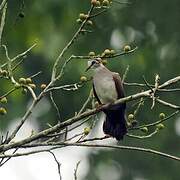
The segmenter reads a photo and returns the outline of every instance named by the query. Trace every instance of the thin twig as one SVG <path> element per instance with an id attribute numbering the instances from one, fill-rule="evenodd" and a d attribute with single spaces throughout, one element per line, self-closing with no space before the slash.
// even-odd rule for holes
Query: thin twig
<path id="1" fill-rule="evenodd" d="M 57 145 L 55 146 L 54 147 L 55 143 L 48 143 L 50 144 L 40 143 L 42 144 L 38 143 L 34 144 L 36 146 L 34 147 L 41 146 L 52 146 L 53 144 L 53 147 L 48 148 L 34 151 L 30 151 L 25 153 L 5 154 L 5 155 L 0 154 L 0 158 L 7 157 L 15 157 L 28 155 L 42 152 L 46 152 L 47 151 L 56 149 L 61 148 L 67 146 L 83 147 L 96 148 L 107 148 L 121 150 L 135 151 L 147 153 L 160 156 L 164 158 L 166 158 L 180 162 L 180 157 L 174 156 L 170 154 L 164 153 L 153 149 L 147 148 L 138 147 L 130 146 L 111 145 L 101 144 L 92 144 L 72 143 L 59 143 L 61 142 L 55 144 Z M 33 144 L 29 145 L 24 146 L 24 148 L 31 147 L 33 147 Z"/>
<path id="2" fill-rule="evenodd" d="M 29 48 L 25 51 L 12 58 L 11 59 L 12 63 L 18 59 L 24 56 L 30 51 L 33 49 L 31 48 L 34 48 L 37 44 L 36 43 L 34 44 Z M 2 68 L 6 67 L 7 65 L 7 63 L 4 63 L 4 64 L 0 66 Z"/>
<path id="3" fill-rule="evenodd" d="M 0 163 L 0 167 L 1 167 L 11 159 L 13 157 L 8 157 L 3 163 L 4 158 L 3 157 Z M 12 154 L 15 154 L 17 152 L 18 148 L 14 150 Z"/>
<path id="4" fill-rule="evenodd" d="M 8 96 L 9 95 L 16 90 L 16 88 L 12 88 L 12 89 L 8 91 L 8 92 L 1 96 L 0 95 L 0 99 L 1 99 Z"/>
<path id="5" fill-rule="evenodd" d="M 90 101 L 91 101 L 93 93 L 93 90 L 91 88 L 89 95 L 87 99 L 80 110 L 77 114 L 78 115 L 79 115 L 83 112 Z"/>
<path id="6" fill-rule="evenodd" d="M 7 47 L 5 46 L 7 45 L 1 45 L 4 47 L 6 55 L 7 61 L 7 63 L 8 75 L 10 79 L 13 84 L 16 84 L 16 82 L 13 76 L 13 74 L 11 64 L 12 66 L 12 61 L 9 56 Z"/>
<path id="7" fill-rule="evenodd" d="M 115 55 L 107 56 L 100 56 L 102 55 L 94 56 L 93 58 L 103 58 L 101 59 L 105 58 L 108 59 L 109 58 L 113 58 L 125 55 L 130 54 L 134 52 L 138 49 L 137 45 L 136 47 L 127 52 L 123 51 L 119 53 L 113 54 Z M 92 58 L 92 56 L 78 56 L 72 55 L 72 57 L 70 58 L 77 59 L 84 59 L 89 60 L 87 59 L 92 59 Z"/>
<path id="8" fill-rule="evenodd" d="M 158 98 L 154 99 L 159 103 L 171 108 L 174 109 L 180 110 L 180 106 L 175 105 L 162 100 Z"/>
<path id="9" fill-rule="evenodd" d="M 0 5 L 0 11 L 3 9 L 8 0 L 3 0 Z"/>
<path id="10" fill-rule="evenodd" d="M 57 159 L 55 155 L 52 151 L 47 151 L 51 154 L 52 154 L 53 157 L 58 167 L 58 169 L 59 179 L 62 180 L 61 171 L 61 165 Z"/>
<path id="11" fill-rule="evenodd" d="M 58 122 L 60 123 L 62 119 L 61 118 L 60 111 L 53 97 L 52 90 L 50 93 L 50 98 L 53 105 L 56 110 L 58 118 Z"/>
<path id="12" fill-rule="evenodd" d="M 163 122 L 171 118 L 176 115 L 180 112 L 180 110 L 178 110 L 174 112 L 168 116 L 160 120 L 156 121 L 155 122 L 144 125 L 143 125 L 136 127 L 129 128 L 128 130 L 131 130 L 140 129 L 144 127 L 149 127 L 154 126 Z"/>
<path id="13" fill-rule="evenodd" d="M 150 138 L 159 132 L 156 128 L 154 132 L 153 130 L 153 132 L 149 134 L 144 136 L 140 136 L 132 134 L 129 134 L 129 133 L 125 135 L 128 137 L 139 139 L 145 139 Z"/>
<path id="14" fill-rule="evenodd" d="M 122 83 L 124 83 L 124 82 L 127 77 L 127 75 L 129 71 L 129 64 L 126 69 L 124 75 L 123 73 Z"/>
<path id="15" fill-rule="evenodd" d="M 77 171 L 81 161 L 78 161 L 76 165 L 76 167 L 74 171 L 74 180 L 77 180 Z"/>
<path id="16" fill-rule="evenodd" d="M 2 36 L 5 23 L 6 14 L 7 8 L 7 4 L 4 0 L 0 6 L 3 4 L 4 1 L 5 3 L 3 7 L 3 10 L 1 19 L 0 30 L 0 45 L 1 47 L 2 40 Z M 1 6 L 0 8 L 1 9 Z M 2 10 L 0 10 L 0 11 L 1 11 Z"/>

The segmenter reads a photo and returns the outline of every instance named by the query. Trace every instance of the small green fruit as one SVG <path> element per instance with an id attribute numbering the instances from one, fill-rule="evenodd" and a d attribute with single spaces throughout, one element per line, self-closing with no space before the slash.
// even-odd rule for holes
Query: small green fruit
<path id="1" fill-rule="evenodd" d="M 79 15 L 79 19 L 83 20 L 82 21 L 86 19 L 86 18 L 89 16 L 83 13 L 80 13 Z"/>
<path id="2" fill-rule="evenodd" d="M 89 127 L 85 127 L 84 130 L 84 134 L 87 135 L 90 133 L 91 129 Z"/>
<path id="3" fill-rule="evenodd" d="M 90 51 L 88 55 L 91 56 L 95 56 L 95 52 L 92 51 L 91 53 Z"/>
<path id="4" fill-rule="evenodd" d="M 45 89 L 47 85 L 45 84 L 41 84 L 41 87 L 40 85 L 41 89 Z"/>
<path id="5" fill-rule="evenodd" d="M 107 0 L 103 0 L 102 5 L 105 6 L 109 6 L 109 1 Z"/>
<path id="6" fill-rule="evenodd" d="M 87 22 L 87 26 L 88 25 L 92 26 L 93 24 L 94 23 L 90 20 L 88 20 Z"/>
<path id="7" fill-rule="evenodd" d="M 6 115 L 7 113 L 6 109 L 2 107 L 0 107 L 0 115 Z"/>
<path id="8" fill-rule="evenodd" d="M 104 52 L 105 55 L 110 55 L 111 53 L 112 52 L 108 49 L 105 49 Z"/>
<path id="9" fill-rule="evenodd" d="M 148 132 L 148 128 L 146 127 L 144 127 L 140 129 L 142 132 L 147 133 Z"/>
<path id="10" fill-rule="evenodd" d="M 26 84 L 26 79 L 24 78 L 19 78 L 19 83 L 22 84 Z"/>
<path id="11" fill-rule="evenodd" d="M 82 21 L 81 19 L 77 19 L 76 21 L 79 25 L 80 23 L 81 25 Z"/>
<path id="12" fill-rule="evenodd" d="M 33 89 L 37 88 L 36 87 L 36 85 L 34 84 L 29 84 L 29 86 Z"/>
<path id="13" fill-rule="evenodd" d="M 164 124 L 160 123 L 161 124 L 157 124 L 156 127 L 157 129 L 161 130 L 165 128 Z"/>
<path id="14" fill-rule="evenodd" d="M 134 120 L 134 115 L 133 114 L 129 114 L 128 117 L 128 121 L 132 122 L 130 121 Z"/>
<path id="15" fill-rule="evenodd" d="M 81 76 L 80 79 L 81 82 L 86 82 L 87 81 L 87 77 L 85 76 Z"/>
<path id="16" fill-rule="evenodd" d="M 129 52 L 131 49 L 132 48 L 128 45 L 125 45 L 124 48 L 124 52 Z"/>
<path id="17" fill-rule="evenodd" d="M 26 78 L 26 83 L 28 84 L 32 83 L 32 79 L 30 78 Z"/>
<path id="18" fill-rule="evenodd" d="M 95 6 L 99 7 L 101 5 L 100 1 L 97 0 L 96 3 L 96 5 Z"/>
<path id="19" fill-rule="evenodd" d="M 2 103 L 6 104 L 8 102 L 6 97 L 3 97 L 0 101 Z"/>
<path id="20" fill-rule="evenodd" d="M 164 119 L 166 117 L 164 113 L 160 113 L 159 116 L 160 119 Z"/>
<path id="21" fill-rule="evenodd" d="M 2 70 L 1 74 L 3 74 L 1 75 L 5 77 L 9 74 L 8 73 L 6 70 Z"/>
<path id="22" fill-rule="evenodd" d="M 115 50 L 111 49 L 113 50 L 110 50 L 110 54 L 113 55 L 115 54 Z"/>

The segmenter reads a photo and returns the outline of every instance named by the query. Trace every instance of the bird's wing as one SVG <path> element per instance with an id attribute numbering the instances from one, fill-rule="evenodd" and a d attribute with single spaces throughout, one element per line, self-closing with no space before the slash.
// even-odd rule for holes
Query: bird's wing
<path id="1" fill-rule="evenodd" d="M 118 99 L 124 97 L 125 95 L 123 85 L 120 77 L 118 73 L 113 73 L 112 77 L 113 75 L 113 81 L 114 79 L 116 89 L 118 94 Z"/>
<path id="2" fill-rule="evenodd" d="M 93 91 L 94 95 L 97 100 L 99 104 L 102 104 L 100 100 L 97 95 L 94 84 L 93 82 Z"/>

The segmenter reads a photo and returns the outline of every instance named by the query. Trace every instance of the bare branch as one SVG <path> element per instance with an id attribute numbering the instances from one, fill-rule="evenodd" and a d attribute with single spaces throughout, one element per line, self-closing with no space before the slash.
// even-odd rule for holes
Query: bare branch
<path id="1" fill-rule="evenodd" d="M 78 161 L 76 165 L 76 167 L 74 171 L 74 180 L 77 180 L 77 171 L 81 161 Z"/>
<path id="2" fill-rule="evenodd" d="M 62 180 L 61 171 L 60 167 L 61 169 L 61 165 L 57 159 L 55 155 L 52 151 L 47 151 L 51 154 L 52 154 L 53 157 L 58 167 L 58 169 L 59 179 Z"/>
<path id="3" fill-rule="evenodd" d="M 1 18 L 0 31 L 0 45 L 1 47 L 2 40 L 2 36 L 5 23 L 6 12 L 7 10 L 7 5 L 6 1 L 3 1 L 0 6 L 0 12 L 2 7 L 3 8 L 2 17 Z"/>
<path id="4" fill-rule="evenodd" d="M 180 157 L 175 156 L 165 153 L 152 149 L 139 147 L 129 146 L 114 145 L 96 144 L 90 144 L 72 143 L 60 143 L 60 142 L 55 144 L 57 145 L 55 146 L 54 147 L 55 143 L 48 143 L 50 144 L 40 143 L 42 144 L 38 143 L 34 144 L 36 146 L 52 146 L 52 145 L 54 146 L 46 149 L 37 150 L 35 151 L 31 151 L 24 153 L 20 153 L 10 154 L 0 155 L 0 158 L 9 157 L 15 157 L 28 155 L 42 152 L 46 152 L 47 151 L 56 149 L 61 148 L 67 146 L 83 147 L 96 148 L 103 148 L 101 149 L 107 148 L 121 150 L 135 151 L 142 152 L 150 154 L 156 155 L 173 160 L 180 162 Z M 23 147 L 26 148 L 29 146 L 27 145 Z M 33 144 L 30 144 L 32 145 L 28 147 L 33 147 Z"/>

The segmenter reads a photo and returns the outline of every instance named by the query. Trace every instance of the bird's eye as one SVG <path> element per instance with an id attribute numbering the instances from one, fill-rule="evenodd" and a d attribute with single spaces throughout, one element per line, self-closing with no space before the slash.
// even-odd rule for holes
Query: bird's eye
<path id="1" fill-rule="evenodd" d="M 91 65 L 94 65 L 96 62 L 97 61 L 92 61 Z"/>

